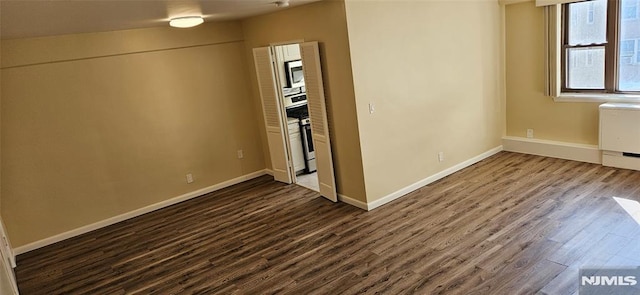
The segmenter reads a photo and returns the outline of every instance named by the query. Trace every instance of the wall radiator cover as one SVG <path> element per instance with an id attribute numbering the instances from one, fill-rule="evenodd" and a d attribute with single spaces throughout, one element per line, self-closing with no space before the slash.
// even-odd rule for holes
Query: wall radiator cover
<path id="1" fill-rule="evenodd" d="M 640 104 L 622 103 L 606 103 L 599 106 L 600 120 L 600 127 L 599 146 L 602 151 L 602 165 L 607 166 L 636 170 L 640 170 L 640 129 Z"/>

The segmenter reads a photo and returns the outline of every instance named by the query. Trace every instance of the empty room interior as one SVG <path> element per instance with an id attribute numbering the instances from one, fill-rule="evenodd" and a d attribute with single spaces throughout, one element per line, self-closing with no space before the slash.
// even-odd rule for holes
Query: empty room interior
<path id="1" fill-rule="evenodd" d="M 639 294 L 640 265 L 640 0 L 284 0 L 2 1 L 0 12 L 0 294 L 568 294 Z"/>

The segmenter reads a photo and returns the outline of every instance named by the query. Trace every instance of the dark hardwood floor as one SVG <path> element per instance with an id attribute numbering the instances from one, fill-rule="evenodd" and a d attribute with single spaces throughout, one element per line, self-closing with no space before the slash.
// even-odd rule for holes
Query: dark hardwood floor
<path id="1" fill-rule="evenodd" d="M 263 177 L 160 210 L 19 256 L 17 274 L 21 294 L 356 294 L 577 294 L 578 270 L 581 266 L 640 266 L 640 226 L 612 197 L 640 200 L 640 172 L 564 160 L 503 152 L 371 212 L 366 212 L 342 203 L 334 204 L 318 196 L 316 192 L 294 185 L 284 185 Z"/>

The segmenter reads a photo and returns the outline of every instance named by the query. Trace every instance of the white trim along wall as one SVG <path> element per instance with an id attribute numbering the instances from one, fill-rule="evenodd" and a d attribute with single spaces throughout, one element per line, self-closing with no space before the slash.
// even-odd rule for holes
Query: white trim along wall
<path id="1" fill-rule="evenodd" d="M 266 170 L 261 170 L 248 174 L 217 184 L 194 191 L 154 204 L 116 216 L 91 224 L 69 231 L 22 246 L 15 248 L 14 251 L 15 255 L 19 255 L 49 245 L 95 230 L 126 220 L 163 208 L 191 199 L 252 179 L 268 174 Z"/>
<path id="2" fill-rule="evenodd" d="M 242 182 L 264 175 L 273 175 L 269 169 L 265 169 L 198 190 L 181 195 L 165 201 L 154 204 L 88 225 L 28 244 L 14 249 L 15 256 L 64 240 L 95 230 L 135 217 L 166 207 Z M 501 145 L 482 154 L 447 169 L 410 185 L 373 202 L 367 203 L 342 195 L 338 196 L 340 201 L 364 210 L 370 211 L 399 198 L 414 190 L 443 178 L 489 157 L 503 150 Z"/>
<path id="3" fill-rule="evenodd" d="M 505 136 L 503 140 L 503 145 L 491 149 L 479 155 L 405 187 L 384 197 L 374 201 L 366 203 L 343 195 L 338 196 L 340 201 L 364 210 L 370 211 L 404 196 L 410 192 L 436 181 L 503 151 L 507 151 L 544 156 L 591 163 L 601 164 L 601 153 L 597 146 L 593 145 L 567 143 L 554 141 Z M 135 217 L 221 189 L 264 175 L 272 175 L 271 170 L 265 169 L 242 176 L 170 199 L 88 225 L 41 240 L 15 248 L 13 254 L 18 255 L 70 238 Z"/>
<path id="4" fill-rule="evenodd" d="M 597 145 L 580 144 L 546 140 L 507 136 L 503 138 L 503 145 L 505 151 L 515 152 L 536 155 L 585 162 L 598 164 L 602 164 L 601 153 Z"/>
<path id="5" fill-rule="evenodd" d="M 384 197 L 374 201 L 366 203 L 340 194 L 338 196 L 339 201 L 343 202 L 361 209 L 369 211 L 384 205 L 402 197 L 411 192 L 443 178 L 481 161 L 498 153 L 503 150 L 503 146 L 498 146 L 470 159 L 421 180 L 405 187 Z"/>

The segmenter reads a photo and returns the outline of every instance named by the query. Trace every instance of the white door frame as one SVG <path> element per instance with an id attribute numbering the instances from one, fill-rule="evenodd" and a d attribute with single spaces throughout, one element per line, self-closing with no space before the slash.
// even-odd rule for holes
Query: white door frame
<path id="1" fill-rule="evenodd" d="M 6 234 L 6 231 L 2 220 L 0 217 L 0 259 L 4 260 L 2 264 L 5 268 L 5 271 L 9 277 L 8 278 L 11 284 L 11 288 L 15 294 L 19 294 L 18 289 L 16 278 L 13 270 L 16 266 L 15 256 L 11 248 L 10 242 Z"/>

